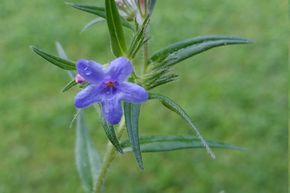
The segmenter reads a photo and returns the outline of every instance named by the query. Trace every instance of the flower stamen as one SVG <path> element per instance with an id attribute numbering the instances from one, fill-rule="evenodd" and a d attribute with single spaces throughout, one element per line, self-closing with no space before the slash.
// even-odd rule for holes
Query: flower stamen
<path id="1" fill-rule="evenodd" d="M 109 88 L 115 88 L 115 83 L 111 80 L 108 81 L 104 84 Z"/>

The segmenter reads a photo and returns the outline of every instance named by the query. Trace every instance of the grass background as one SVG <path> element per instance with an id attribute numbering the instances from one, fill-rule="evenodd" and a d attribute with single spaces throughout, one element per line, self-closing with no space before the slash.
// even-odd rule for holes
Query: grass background
<path id="1" fill-rule="evenodd" d="M 200 35 L 236 35 L 256 40 L 254 45 L 217 48 L 187 60 L 176 67 L 176 71 L 181 75 L 179 81 L 159 88 L 155 92 L 163 93 L 171 97 L 187 110 L 206 138 L 227 142 L 248 148 L 246 153 L 216 150 L 217 160 L 211 160 L 204 150 L 185 150 L 168 153 L 144 155 L 145 171 L 139 172 L 132 155 L 124 155 L 114 162 L 107 179 L 106 192 L 143 193 L 221 193 L 282 193 L 288 190 L 287 162 L 288 158 L 287 149 L 287 53 L 287 2 L 264 1 L 200 0 L 192 1 L 160 0 L 157 4 L 152 23 L 151 52 L 178 40 Z M 35 193 L 81 193 L 82 189 L 75 169 L 74 158 L 74 149 L 75 131 L 69 125 L 74 113 L 73 100 L 76 89 L 64 94 L 59 92 L 68 80 L 65 73 L 49 64 L 31 52 L 28 46 L 32 44 L 54 53 L 54 43 L 57 39 L 62 43 L 68 54 L 74 60 L 83 57 L 104 63 L 112 59 L 106 25 L 101 23 L 80 35 L 81 26 L 94 17 L 69 8 L 60 0 L 32 0 L 28 1 L 0 0 L 1 7 L 0 16 L 0 140 L 0 193 Z M 185 123 L 173 114 L 154 102 L 149 102 L 143 108 L 140 131 L 142 135 L 161 134 L 187 134 L 191 132 Z M 106 139 L 105 135 L 99 124 L 93 109 L 87 111 L 91 135 L 102 155 Z M 90 0 L 78 2 L 93 3 L 97 1 Z"/>

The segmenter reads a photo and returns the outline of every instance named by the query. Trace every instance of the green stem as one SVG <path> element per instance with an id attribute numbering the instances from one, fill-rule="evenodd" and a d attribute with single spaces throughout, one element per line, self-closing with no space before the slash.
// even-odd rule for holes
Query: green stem
<path id="1" fill-rule="evenodd" d="M 107 146 L 107 150 L 106 150 L 102 166 L 96 183 L 95 190 L 94 192 L 96 193 L 100 193 L 102 191 L 103 183 L 109 168 L 113 160 L 116 158 L 117 152 L 114 146 L 109 142 L 108 142 Z M 120 124 L 117 130 L 117 132 L 116 134 L 118 139 L 120 139 L 124 131 L 125 127 L 125 121 L 124 116 L 123 116 Z"/>

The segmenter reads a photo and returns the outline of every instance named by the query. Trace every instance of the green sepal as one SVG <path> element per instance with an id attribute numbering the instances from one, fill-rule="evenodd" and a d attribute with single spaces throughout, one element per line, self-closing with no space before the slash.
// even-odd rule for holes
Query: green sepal
<path id="1" fill-rule="evenodd" d="M 150 57 L 149 63 L 154 64 L 158 66 L 170 66 L 178 63 L 188 58 L 213 48 L 221 46 L 240 44 L 245 44 L 252 43 L 252 41 L 243 38 L 226 36 L 204 36 L 200 37 L 197 37 L 178 42 L 174 44 L 173 44 L 166 48 L 158 51 Z"/>
<path id="2" fill-rule="evenodd" d="M 185 111 L 185 110 L 172 100 L 169 98 L 165 96 L 157 94 L 150 93 L 149 95 L 149 99 L 156 99 L 160 101 L 163 105 L 169 109 L 174 112 L 182 118 L 193 130 L 196 134 L 199 139 L 206 149 L 213 159 L 215 156 L 210 147 L 205 140 L 201 134 L 199 130 L 195 125 L 190 117 Z"/>
<path id="3" fill-rule="evenodd" d="M 164 135 L 166 136 L 160 135 L 162 136 L 144 136 L 140 137 L 140 146 L 141 152 L 145 153 L 160 152 L 172 151 L 176 150 L 187 149 L 204 148 L 204 145 L 199 141 L 201 140 L 190 135 Z M 207 144 L 212 148 L 215 148 L 233 150 L 244 151 L 245 149 L 237 146 L 216 141 L 206 140 Z M 126 152 L 131 152 L 132 150 L 129 140 L 121 141 L 121 145 L 125 153 Z"/>
<path id="4" fill-rule="evenodd" d="M 133 152 L 139 167 L 142 169 L 144 169 L 142 157 L 140 148 L 139 137 L 139 118 L 141 105 L 139 104 L 135 104 L 124 102 L 124 111 L 126 126 L 129 139 L 131 145 L 133 150 Z"/>
<path id="5" fill-rule="evenodd" d="M 58 67 L 65 70 L 76 70 L 75 62 L 58 57 L 48 53 L 33 46 L 31 46 L 31 49 L 37 54 L 46 60 Z"/>
<path id="6" fill-rule="evenodd" d="M 67 84 L 62 90 L 62 92 L 66 92 L 67 91 L 78 84 L 76 82 L 75 80 L 72 80 L 68 83 Z"/>
<path id="7" fill-rule="evenodd" d="M 104 120 L 102 118 L 102 125 L 108 138 L 112 144 L 113 146 L 114 144 L 114 146 L 118 152 L 123 153 L 123 151 L 118 139 L 115 132 L 114 126 L 109 124 Z"/>
<path id="8" fill-rule="evenodd" d="M 129 49 L 128 53 L 129 58 L 133 59 L 142 46 L 149 40 L 146 36 L 146 31 L 150 21 L 149 15 L 144 21 L 142 25 L 139 30 L 138 30 L 134 36 Z"/>

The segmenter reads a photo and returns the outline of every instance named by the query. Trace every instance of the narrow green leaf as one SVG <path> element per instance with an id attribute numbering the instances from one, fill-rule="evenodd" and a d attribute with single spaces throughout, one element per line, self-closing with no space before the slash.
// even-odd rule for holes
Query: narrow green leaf
<path id="1" fill-rule="evenodd" d="M 56 47 L 59 57 L 63 59 L 68 60 L 68 57 L 63 48 L 61 44 L 59 43 L 61 42 L 56 42 Z"/>
<path id="2" fill-rule="evenodd" d="M 120 151 L 118 152 L 123 153 L 123 151 L 118 139 L 117 138 L 115 131 L 114 126 L 109 124 L 104 120 L 102 120 L 102 125 L 105 131 L 108 138 L 112 144 L 113 144 L 117 151 Z"/>
<path id="3" fill-rule="evenodd" d="M 168 66 L 173 65 L 182 61 L 197 54 L 201 53 L 215 47 L 230 45 L 239 44 L 245 44 L 252 43 L 250 40 L 237 37 L 217 36 L 205 36 L 201 37 L 197 37 L 178 42 L 174 44 L 173 44 L 168 47 L 157 52 L 151 57 L 149 62 L 152 64 L 154 63 L 158 65 L 164 65 Z"/>
<path id="4" fill-rule="evenodd" d="M 94 25 L 101 22 L 105 21 L 105 19 L 101 18 L 96 18 L 94 19 L 89 22 L 82 28 L 81 32 L 83 32 L 90 28 Z"/>
<path id="5" fill-rule="evenodd" d="M 61 58 L 47 53 L 35 47 L 31 46 L 31 49 L 37 54 L 46 60 L 60 68 L 67 70 L 76 70 L 76 67 L 74 62 L 64 59 Z"/>
<path id="6" fill-rule="evenodd" d="M 75 3 L 68 3 L 70 2 L 66 3 L 66 4 L 76 9 L 89 13 L 96 15 L 102 18 L 106 19 L 107 16 L 106 15 L 105 9 L 104 7 L 88 5 L 77 4 Z M 133 26 L 126 20 L 125 19 L 121 17 L 121 24 L 125 27 L 129 29 L 134 30 Z"/>
<path id="7" fill-rule="evenodd" d="M 62 92 L 66 92 L 67 91 L 78 84 L 76 82 L 75 80 L 71 80 L 62 90 Z"/>
<path id="8" fill-rule="evenodd" d="M 117 57 L 122 56 L 126 56 L 127 49 L 126 46 L 126 42 L 124 36 L 123 29 L 121 23 L 120 16 L 116 5 L 115 0 L 105 0 L 105 6 L 107 22 L 111 40 L 111 44 L 112 50 L 115 56 Z"/>
<path id="9" fill-rule="evenodd" d="M 168 136 L 152 136 L 140 137 L 140 145 L 141 151 L 145 153 L 148 152 L 161 152 L 178 150 L 185 149 L 204 148 L 204 146 L 200 141 L 200 139 L 194 137 L 189 135 L 172 135 Z M 240 147 L 229 144 L 227 144 L 220 142 L 208 140 L 206 140 L 207 144 L 212 148 L 216 148 L 233 150 L 237 150 L 242 151 L 246 149 Z M 128 140 L 121 142 L 124 152 L 128 152 L 132 151 L 129 140 Z"/>
<path id="10" fill-rule="evenodd" d="M 84 116 L 82 112 L 80 112 L 78 117 L 77 118 L 76 139 L 76 164 L 77 168 L 84 190 L 86 193 L 90 193 L 94 192 L 95 187 L 95 183 L 99 174 L 99 170 L 101 165 L 101 161 L 99 156 L 91 140 L 87 129 L 85 125 L 84 118 Z"/>
<path id="11" fill-rule="evenodd" d="M 68 60 L 68 57 L 63 48 L 60 42 L 56 42 L 56 47 L 58 54 L 59 57 L 63 59 Z M 70 78 L 73 79 L 74 79 L 76 73 L 74 71 L 68 70 L 67 71 L 67 72 Z"/>
<path id="12" fill-rule="evenodd" d="M 160 101 L 163 105 L 177 114 L 184 120 L 186 121 L 196 134 L 198 138 L 199 138 L 201 142 L 207 150 L 209 154 L 210 154 L 212 158 L 215 158 L 215 156 L 211 149 L 205 140 L 202 136 L 198 129 L 194 124 L 191 118 L 190 117 L 179 105 L 169 98 L 165 96 L 157 94 L 154 94 L 150 93 L 149 98 L 150 99 L 156 99 Z"/>
<path id="13" fill-rule="evenodd" d="M 141 105 L 140 104 L 136 104 L 128 103 L 124 102 L 124 112 L 126 124 L 129 140 L 131 144 L 136 160 L 138 164 L 141 169 L 144 169 L 142 157 L 140 148 L 139 139 L 139 117 Z"/>
<path id="14" fill-rule="evenodd" d="M 134 58 L 136 54 L 142 46 L 143 45 L 149 40 L 147 39 L 146 38 L 146 31 L 150 21 L 149 16 L 144 20 L 144 21 L 141 27 L 134 36 L 129 49 L 129 58 Z"/>
<path id="15" fill-rule="evenodd" d="M 76 9 L 89 13 L 99 16 L 99 17 L 106 18 L 105 8 L 100 6 L 86 5 L 78 4 L 76 3 L 66 2 L 66 4 Z"/>

